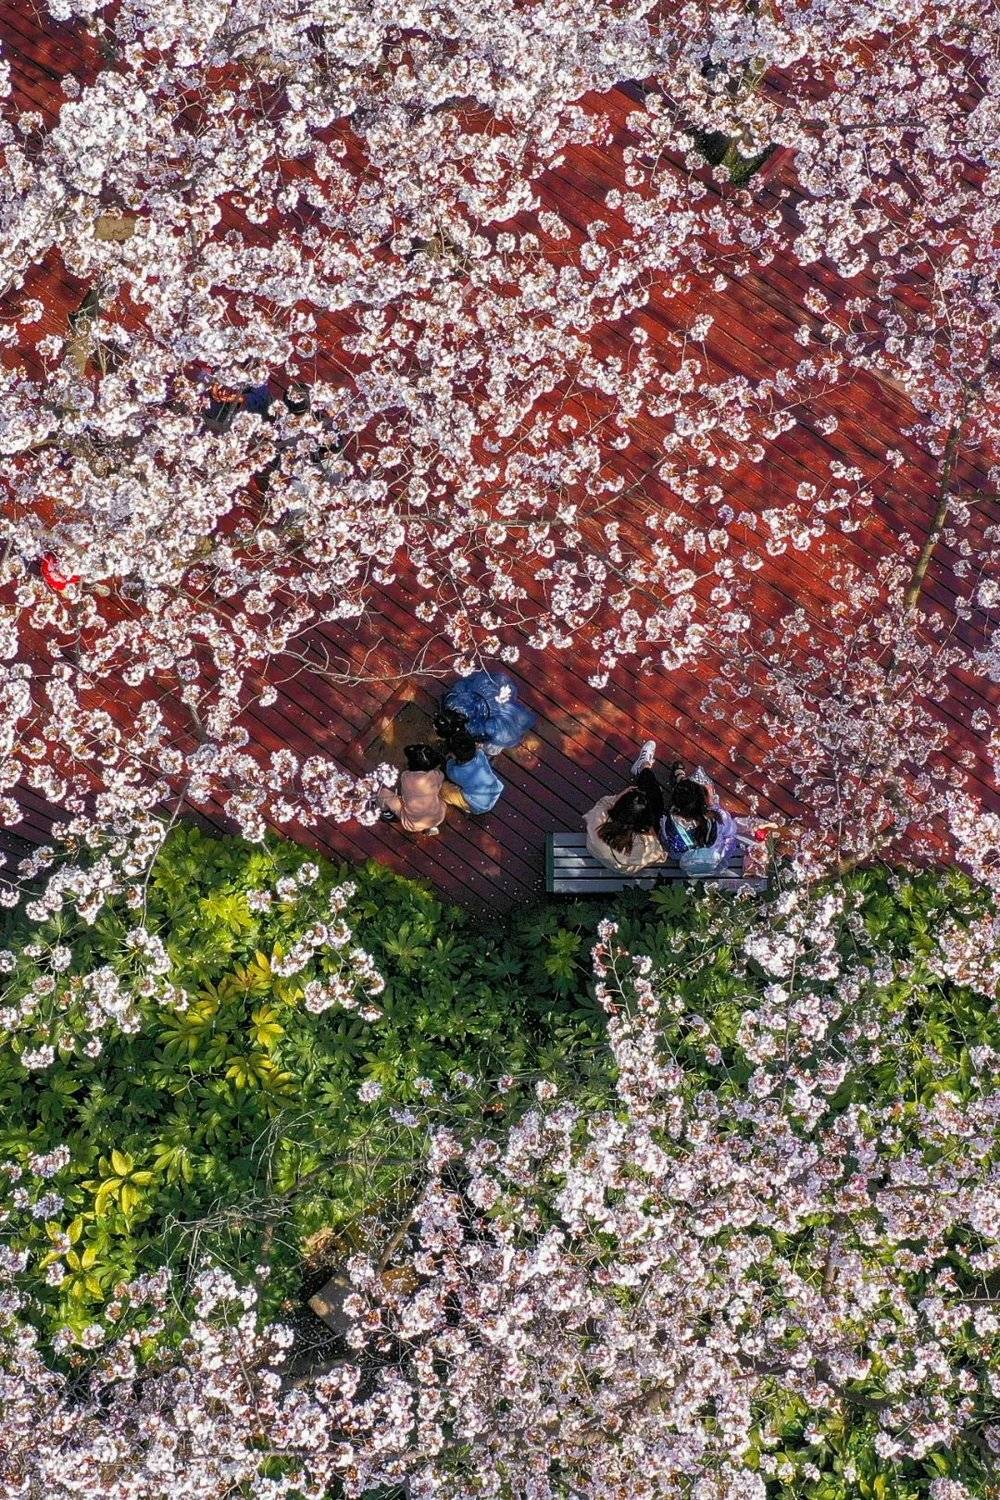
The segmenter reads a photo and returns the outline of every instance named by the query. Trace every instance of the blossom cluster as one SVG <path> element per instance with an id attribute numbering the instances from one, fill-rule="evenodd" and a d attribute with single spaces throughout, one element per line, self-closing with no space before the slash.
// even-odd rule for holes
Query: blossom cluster
<path id="1" fill-rule="evenodd" d="M 151 849 L 138 840 L 122 849 L 104 848 L 88 866 L 57 864 L 41 896 L 27 906 L 28 922 L 10 938 L 14 946 L 0 950 L 0 1041 L 15 1048 L 22 1067 L 33 1072 L 48 1070 L 58 1056 L 95 1058 L 101 1053 L 106 1033 L 139 1031 L 147 1004 L 183 1014 L 191 1001 L 183 986 L 175 982 L 169 932 L 155 932 L 145 906 L 144 886 L 164 830 L 155 820 L 150 826 Z M 359 1013 L 365 1021 L 377 1021 L 383 1012 L 375 1002 L 386 986 L 373 958 L 355 939 L 348 910 L 357 888 L 349 881 L 335 886 L 320 900 L 317 887 L 319 867 L 305 861 L 295 875 L 278 878 L 272 888 L 248 892 L 247 907 L 258 912 L 277 903 L 303 926 L 290 951 L 273 956 L 269 971 L 279 980 L 303 974 L 306 1009 L 317 1014 L 334 1005 Z M 68 938 L 59 917 L 75 911 L 83 920 L 83 929 L 101 912 L 106 928 L 113 932 L 114 962 L 94 966 L 79 939 Z M 41 868 L 55 858 L 51 851 L 35 855 L 34 867 Z"/>
<path id="2" fill-rule="evenodd" d="M 428 1112 L 424 1185 L 398 1231 L 346 1260 L 346 1342 L 334 1362 L 303 1372 L 290 1329 L 261 1323 L 257 1289 L 207 1267 L 194 1278 L 183 1345 L 148 1353 L 158 1331 L 173 1328 L 180 1291 L 167 1272 L 118 1287 L 104 1320 L 55 1341 L 73 1375 L 56 1372 L 24 1318 L 23 1255 L 5 1250 L 0 1364 L 6 1413 L 0 1471 L 9 1492 L 150 1500 L 166 1486 L 209 1500 L 239 1484 L 260 1497 L 321 1496 L 333 1485 L 355 1500 L 376 1487 L 402 1485 L 420 1500 L 472 1494 L 763 1500 L 772 1478 L 810 1493 L 847 1422 L 869 1423 L 880 1463 L 945 1459 L 981 1427 L 989 1445 L 1000 1437 L 991 1416 L 1000 1363 L 1000 1320 L 982 1282 L 1000 1267 L 1000 1052 L 975 1048 L 961 1089 L 941 1083 L 908 1100 L 864 1088 L 879 1073 L 902 1080 L 914 1061 L 906 1008 L 886 1001 L 914 984 L 910 955 L 865 932 L 857 886 L 791 884 L 744 932 L 734 970 L 744 990 L 737 1034 L 688 987 L 691 954 L 676 974 L 626 950 L 614 922 L 601 923 L 593 953 L 595 994 L 606 1015 L 614 1084 L 601 1107 L 543 1081 L 495 1132 Z M 17 1194 L 55 1216 L 61 1160 L 10 1169 Z M 790 1409 L 807 1414 L 806 1440 L 792 1454 L 783 1433 Z M 722 921 L 705 935 L 709 963 L 732 925 Z M 956 1476 L 936 1486 L 946 1500 L 972 1494 Z M 922 1069 L 938 1066 L 931 1037 L 920 1047 Z"/>
<path id="3" fill-rule="evenodd" d="M 912 0 L 895 11 L 832 0 L 789 18 L 733 0 L 562 4 L 452 5 L 250 3 L 232 11 L 201 0 L 50 0 L 49 14 L 70 27 L 47 115 L 8 70 L 0 133 L 4 170 L 0 540 L 0 785 L 6 822 L 37 798 L 57 814 L 57 839 L 130 824 L 164 804 L 220 811 L 250 837 L 355 817 L 370 821 L 384 771 L 357 778 L 333 754 L 277 748 L 261 720 L 292 721 L 334 685 L 518 659 L 528 650 L 580 652 L 595 688 L 635 661 L 674 672 L 738 641 L 787 586 L 789 558 L 811 549 L 862 568 L 871 518 L 943 492 L 956 606 L 974 623 L 969 669 L 992 674 L 996 602 L 984 580 L 998 544 L 974 503 L 996 461 L 996 302 L 990 103 L 997 93 L 989 0 Z M 744 298 L 770 266 L 813 277 L 790 316 L 750 364 L 733 347 Z M 855 405 L 890 400 L 901 431 L 855 433 Z M 845 574 L 833 590 L 848 609 L 853 595 Z M 771 151 L 757 177 L 738 175 Z"/>

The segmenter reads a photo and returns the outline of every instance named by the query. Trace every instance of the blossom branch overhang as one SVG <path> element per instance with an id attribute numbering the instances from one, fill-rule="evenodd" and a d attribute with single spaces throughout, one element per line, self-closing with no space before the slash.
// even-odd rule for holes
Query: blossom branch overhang
<path id="1" fill-rule="evenodd" d="M 59 118 L 36 121 L 15 92 L 7 104 L 8 262 L 13 282 L 60 255 L 75 284 L 65 326 L 36 337 L 46 312 L 29 278 L 3 331 L 11 363 L 1 423 L 14 504 L 5 520 L 12 655 L 37 660 L 37 632 L 77 630 L 69 612 L 16 564 L 46 549 L 82 578 L 66 595 L 90 636 L 91 676 L 113 689 L 129 639 L 98 590 L 110 576 L 137 590 L 133 666 L 141 697 L 171 650 L 197 669 L 186 699 L 208 725 L 234 724 L 232 660 L 275 660 L 339 599 L 346 624 L 392 583 L 402 553 L 416 555 L 425 616 L 460 664 L 518 650 L 523 639 L 596 647 L 606 673 L 649 642 L 644 626 L 666 630 L 664 665 L 693 662 L 707 637 L 694 584 L 674 587 L 672 565 L 650 563 L 651 521 L 672 524 L 661 480 L 683 494 L 675 577 L 692 577 L 720 533 L 715 478 L 773 457 L 822 392 L 835 424 L 838 393 L 860 377 L 900 378 L 919 408 L 915 428 L 937 443 L 961 382 L 974 371 L 978 451 L 987 452 L 989 359 L 974 331 L 989 321 L 989 278 L 967 268 L 970 244 L 989 242 L 979 106 L 988 96 L 984 41 L 945 5 L 925 3 L 881 39 L 851 6 L 822 4 L 803 31 L 739 6 L 689 5 L 668 17 L 639 2 L 614 11 L 612 57 L 599 5 L 571 37 L 545 7 L 520 15 L 517 37 L 490 15 L 438 7 L 408 30 L 380 9 L 359 19 L 362 51 L 300 5 L 229 31 L 214 18 L 124 4 L 115 14 L 69 2 L 70 14 L 95 14 L 118 63 L 64 77 Z M 812 264 L 821 238 L 830 265 L 797 333 L 758 380 L 711 375 L 732 358 L 724 318 L 690 317 L 682 287 L 720 296 L 771 262 Z M 792 152 L 766 194 L 731 186 L 692 150 L 687 118 L 748 129 Z M 313 375 L 312 410 L 269 424 L 246 412 L 224 433 L 205 433 L 201 373 L 237 384 Z M 569 207 L 587 142 L 596 141 L 625 175 L 581 216 Z M 812 499 L 797 495 L 775 508 L 775 541 L 817 542 Z M 59 721 L 7 680 L 20 734 L 66 739 Z M 336 480 L 317 480 L 314 453 L 334 436 L 341 447 Z M 653 82 L 619 122 L 621 70 Z M 203 654 L 188 649 L 201 615 L 228 613 Z M 649 478 L 617 459 L 624 446 L 654 456 Z M 294 498 L 302 523 L 283 537 L 277 509 Z M 821 60 L 824 130 L 819 140 L 812 63 Z M 678 591 L 697 617 L 663 612 L 662 597 Z M 635 324 L 625 359 L 611 342 L 625 317 Z M 538 211 L 535 198 L 550 185 L 567 200 Z M 592 524 L 604 506 L 615 514 L 613 539 Z M 733 90 L 730 79 L 750 60 L 753 87 Z M 521 576 L 497 566 L 516 545 Z M 855 137 L 869 125 L 875 136 L 859 155 Z M 248 592 L 255 610 L 225 604 Z M 680 354 L 664 359 L 664 328 Z"/>

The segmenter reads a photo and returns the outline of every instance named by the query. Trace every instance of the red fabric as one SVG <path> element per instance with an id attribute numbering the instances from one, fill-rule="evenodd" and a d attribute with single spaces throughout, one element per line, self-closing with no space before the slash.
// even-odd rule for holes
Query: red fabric
<path id="1" fill-rule="evenodd" d="M 65 575 L 53 554 L 47 553 L 40 558 L 40 570 L 42 578 L 54 591 L 61 592 L 69 585 L 77 583 L 80 575 Z"/>

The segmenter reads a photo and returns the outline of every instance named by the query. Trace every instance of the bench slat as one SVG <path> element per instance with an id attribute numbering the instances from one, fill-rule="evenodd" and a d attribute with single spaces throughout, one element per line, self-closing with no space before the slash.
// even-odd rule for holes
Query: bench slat
<path id="1" fill-rule="evenodd" d="M 585 874 L 594 869 L 594 865 L 598 863 L 597 859 L 562 859 L 556 854 L 555 869 L 565 874 Z M 645 864 L 636 874 L 685 874 L 677 864 Z M 623 880 L 626 877 L 624 871 L 614 870 L 609 872 L 617 876 L 621 872 Z M 600 864 L 601 871 L 607 871 L 607 865 Z"/>
<path id="2" fill-rule="evenodd" d="M 681 871 L 660 868 L 655 866 L 647 867 L 638 872 L 627 874 L 621 873 L 607 867 L 598 869 L 567 869 L 557 865 L 553 871 L 554 878 L 585 881 L 591 878 L 613 878 L 627 881 L 638 879 L 675 879 L 686 878 Z M 739 876 L 743 873 L 737 869 L 734 873 Z"/>
<path id="3" fill-rule="evenodd" d="M 547 835 L 545 854 L 547 890 L 555 894 L 599 894 L 616 892 L 631 888 L 652 889 L 658 881 L 691 879 L 703 882 L 723 880 L 753 889 L 764 889 L 766 881 L 743 875 L 743 855 L 741 851 L 733 861 L 710 877 L 688 877 L 675 862 L 649 866 L 633 874 L 619 873 L 602 864 L 586 849 L 586 834 L 582 832 L 559 832 Z"/>
<path id="4" fill-rule="evenodd" d="M 585 881 L 573 879 L 557 879 L 552 882 L 550 888 L 552 892 L 558 894 L 572 892 L 583 894 L 605 890 L 612 886 L 617 890 L 624 890 L 633 886 L 652 889 L 656 883 L 655 879 L 647 879 L 643 880 L 639 877 L 627 879 L 618 878 L 609 869 L 604 876 Z"/>

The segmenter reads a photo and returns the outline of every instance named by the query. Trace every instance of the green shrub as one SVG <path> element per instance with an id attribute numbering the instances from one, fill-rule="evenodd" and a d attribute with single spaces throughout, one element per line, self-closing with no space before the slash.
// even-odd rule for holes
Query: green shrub
<path id="1" fill-rule="evenodd" d="M 71 1152 L 67 1198 L 72 1244 L 62 1285 L 36 1287 L 49 1326 L 81 1327 L 92 1319 L 116 1282 L 194 1253 L 209 1252 L 248 1275 L 261 1257 L 271 1261 L 271 1305 L 299 1290 L 301 1244 L 313 1231 L 354 1224 L 366 1213 L 393 1207 L 423 1146 L 384 1106 L 359 1103 L 358 1085 L 377 1082 L 396 1106 L 419 1099 L 418 1079 L 446 1092 L 458 1070 L 478 1078 L 563 1069 L 599 1043 L 599 1021 L 586 993 L 585 967 L 571 962 L 565 932 L 553 911 L 505 932 L 480 930 L 468 914 L 374 863 L 348 872 L 276 838 L 261 847 L 181 826 L 171 833 L 153 867 L 146 894 L 145 926 L 163 939 L 172 964 L 169 981 L 187 993 L 187 1009 L 142 1001 L 142 1028 L 130 1036 L 112 1031 L 98 1057 L 61 1054 L 45 1072 L 26 1072 L 9 1037 L 0 1049 L 0 1159 L 19 1163 L 64 1144 Z M 321 872 L 308 894 L 321 909 L 331 888 L 349 878 L 357 889 L 345 915 L 386 981 L 377 1022 L 337 1008 L 313 1015 L 302 1005 L 303 975 L 280 977 L 271 968 L 310 922 L 300 903 L 276 900 L 267 911 L 253 910 L 247 896 L 309 865 Z M 111 909 L 89 929 L 70 915 L 52 919 L 42 935 L 72 948 L 71 976 L 107 964 L 127 975 L 127 912 Z M 47 1232 L 57 1244 L 58 1226 L 41 1221 L 29 1232 L 36 1251 Z M 26 988 L 38 966 L 24 960 L 15 978 Z M 574 932 L 573 941 L 585 961 L 587 943 Z M 309 973 L 334 965 L 320 955 Z"/>
<path id="2" fill-rule="evenodd" d="M 245 1279 L 266 1261 L 265 1315 L 287 1300 L 301 1300 L 303 1250 L 320 1231 L 331 1242 L 326 1261 L 372 1232 L 374 1215 L 391 1222 L 408 1198 L 425 1139 L 398 1114 L 431 1084 L 441 1113 L 500 1119 L 507 1107 L 494 1082 L 502 1075 L 555 1077 L 599 1101 L 607 1085 L 602 1016 L 592 997 L 589 952 L 605 902 L 542 903 L 489 926 L 376 864 L 347 872 L 275 838 L 262 847 L 206 835 L 187 826 L 174 829 L 155 862 L 146 893 L 146 926 L 162 938 L 171 961 L 170 981 L 187 993 L 186 1009 L 143 999 L 140 1030 L 108 1035 L 99 1056 L 60 1055 L 46 1072 L 30 1072 L 18 1061 L 16 1038 L 0 1046 L 0 1160 L 20 1165 L 63 1144 L 72 1158 L 56 1184 L 67 1200 L 56 1222 L 22 1216 L 8 1231 L 32 1250 L 37 1320 L 49 1330 L 93 1322 L 118 1281 L 208 1253 Z M 972 1045 L 1000 1046 L 1000 1024 L 983 996 L 935 977 L 923 964 L 943 915 L 972 917 L 985 900 L 958 875 L 865 872 L 846 881 L 860 909 L 841 931 L 841 944 L 887 948 L 909 958 L 909 977 L 890 986 L 882 1003 L 900 1047 L 913 1037 L 906 1107 L 945 1088 L 962 1093 Z M 727 1053 L 736 1035 L 749 980 L 741 945 L 760 905 L 671 885 L 646 896 L 626 895 L 613 908 L 626 945 L 653 958 L 685 1017 L 699 1012 Z M 313 1015 L 301 1002 L 305 976 L 273 972 L 312 920 L 300 901 L 277 899 L 264 911 L 249 897 L 314 863 L 320 871 L 309 892 L 319 908 L 346 877 L 356 886 L 345 916 L 386 980 L 378 1021 L 337 1008 Z M 72 974 L 105 964 L 127 971 L 123 936 L 131 920 L 124 909 L 105 912 L 93 928 L 66 914 L 52 920 L 45 935 L 72 948 Z M 896 1096 L 908 1063 L 897 1048 L 869 1080 L 873 1097 Z M 687 1020 L 665 1037 L 679 1055 L 691 1046 Z M 381 1100 L 362 1104 L 357 1089 L 364 1081 L 382 1086 Z M 61 1285 L 45 1282 L 46 1265 L 65 1264 Z M 746 1082 L 733 1052 L 732 1088 Z M 67 1225 L 71 1246 L 60 1256 L 59 1231 Z M 319 953 L 310 974 L 337 962 Z M 468 1089 L 462 1075 L 486 1082 Z"/>

